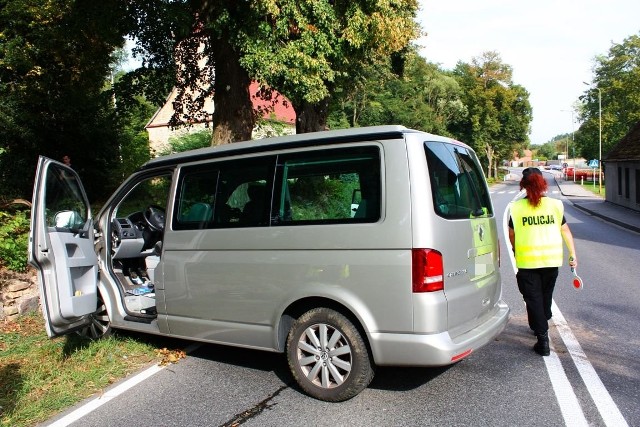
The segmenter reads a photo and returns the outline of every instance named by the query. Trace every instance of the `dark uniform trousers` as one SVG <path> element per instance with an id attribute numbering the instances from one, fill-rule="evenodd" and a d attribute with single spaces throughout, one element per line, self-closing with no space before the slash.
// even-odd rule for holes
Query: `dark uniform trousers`
<path id="1" fill-rule="evenodd" d="M 548 330 L 548 321 L 552 316 L 551 308 L 552 302 L 552 296 L 559 270 L 558 267 L 546 267 L 548 268 L 524 269 L 519 269 L 516 276 L 519 289 L 526 304 L 529 327 L 538 335 L 545 334 Z"/>

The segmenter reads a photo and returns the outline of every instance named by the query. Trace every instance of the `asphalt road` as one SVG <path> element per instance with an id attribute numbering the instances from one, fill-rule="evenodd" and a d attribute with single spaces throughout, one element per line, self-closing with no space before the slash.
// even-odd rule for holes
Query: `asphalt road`
<path id="1" fill-rule="evenodd" d="M 554 296 L 557 306 L 551 330 L 552 357 L 542 358 L 530 350 L 535 340 L 527 325 L 524 305 L 515 285 L 515 276 L 501 235 L 502 253 L 503 294 L 513 311 L 507 328 L 494 342 L 453 366 L 435 369 L 401 368 L 379 368 L 371 386 L 352 400 L 340 403 L 320 402 L 305 395 L 293 384 L 283 355 L 211 345 L 200 345 L 178 364 L 163 369 L 74 422 L 72 426 L 229 426 L 243 424 L 248 426 L 339 425 L 362 426 L 541 426 L 585 425 L 598 426 L 640 425 L 640 317 L 637 310 L 640 305 L 640 235 L 604 222 L 576 209 L 565 199 L 566 216 L 576 240 L 580 274 L 585 282 L 585 290 L 577 291 L 571 287 L 571 277 L 568 267 L 562 269 Z M 505 208 L 518 191 L 517 183 L 505 183 L 494 187 L 492 193 L 500 229 Z M 552 185 L 552 197 L 562 198 Z M 567 339 L 567 330 L 578 344 Z M 564 318 L 566 325 L 554 326 Z"/>

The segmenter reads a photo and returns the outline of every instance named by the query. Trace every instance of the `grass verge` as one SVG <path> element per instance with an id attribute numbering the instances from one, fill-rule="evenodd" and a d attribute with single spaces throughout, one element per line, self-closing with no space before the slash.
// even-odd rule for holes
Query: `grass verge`
<path id="1" fill-rule="evenodd" d="M 588 182 L 586 181 L 582 184 L 581 184 L 583 188 L 591 192 L 600 197 L 605 198 L 605 187 L 603 182 L 602 188 L 602 192 L 600 194 L 599 190 L 599 186 L 597 182 L 595 183 L 595 187 L 593 182 Z M 576 183 L 580 185 L 579 181 Z"/>
<path id="2" fill-rule="evenodd" d="M 20 317 L 16 322 L 0 322 L 0 427 L 15 427 L 30 426 L 48 419 L 57 413 L 100 391 L 129 374 L 155 362 L 163 363 L 168 358 L 177 359 L 171 350 L 161 349 L 152 336 L 147 342 L 144 338 L 129 336 L 125 333 L 118 334 L 96 341 L 91 341 L 76 334 L 53 339 L 47 337 L 41 316 L 36 313 Z"/>

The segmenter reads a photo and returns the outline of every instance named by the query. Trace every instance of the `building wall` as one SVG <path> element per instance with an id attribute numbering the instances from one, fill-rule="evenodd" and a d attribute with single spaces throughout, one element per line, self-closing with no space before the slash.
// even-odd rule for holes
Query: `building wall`
<path id="1" fill-rule="evenodd" d="M 605 180 L 606 200 L 612 203 L 620 205 L 640 212 L 640 162 L 624 161 L 614 161 L 610 160 L 605 163 Z"/>
<path id="2" fill-rule="evenodd" d="M 295 133 L 296 114 L 290 102 L 281 95 L 277 95 L 278 102 L 272 103 L 268 100 L 264 100 L 256 96 L 260 87 L 257 82 L 252 82 L 249 90 L 254 108 L 260 108 L 264 111 L 262 119 L 258 121 L 253 131 L 252 138 L 257 139 L 273 136 L 286 135 Z M 168 124 L 174 112 L 173 105 L 177 95 L 177 89 L 173 88 L 165 103 L 155 114 L 146 126 L 149 137 L 149 142 L 152 153 L 156 155 L 168 146 L 169 139 L 191 133 L 200 131 L 207 128 L 210 123 L 199 122 L 173 129 Z M 215 106 L 213 98 L 206 98 L 203 109 L 209 116 L 213 114 Z"/>

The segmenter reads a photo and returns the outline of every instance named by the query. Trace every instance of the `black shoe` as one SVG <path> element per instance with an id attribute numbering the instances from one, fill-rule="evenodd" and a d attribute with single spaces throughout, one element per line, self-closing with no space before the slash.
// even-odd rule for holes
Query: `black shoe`
<path id="1" fill-rule="evenodd" d="M 533 346 L 533 350 L 538 354 L 542 356 L 550 356 L 550 351 L 548 333 L 543 334 L 537 334 L 538 342 Z"/>

